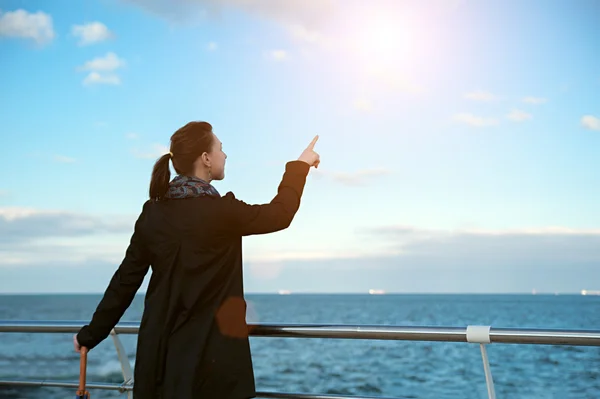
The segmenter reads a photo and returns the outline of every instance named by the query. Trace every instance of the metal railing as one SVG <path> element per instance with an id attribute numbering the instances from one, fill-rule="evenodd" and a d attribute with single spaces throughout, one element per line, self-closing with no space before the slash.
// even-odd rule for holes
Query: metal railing
<path id="1" fill-rule="evenodd" d="M 250 336 L 266 337 L 315 338 L 421 341 L 460 342 L 479 344 L 481 351 L 488 394 L 489 399 L 495 399 L 495 389 L 485 346 L 492 343 L 518 344 L 590 346 L 600 346 L 600 331 L 592 330 L 524 329 L 493 328 L 489 326 L 447 327 L 418 327 L 388 326 L 307 324 L 249 324 Z M 130 364 L 118 334 L 137 334 L 139 330 L 139 322 L 121 322 L 110 332 L 121 366 L 124 379 L 123 384 L 99 383 L 88 383 L 87 388 L 94 389 L 117 390 L 131 397 L 134 382 Z M 87 322 L 73 321 L 0 321 L 0 333 L 76 333 Z M 257 392 L 257 398 L 290 399 L 385 399 L 380 397 L 321 395 L 269 392 Z M 36 380 L 13 381 L 0 380 L 0 385 L 23 386 L 41 386 L 77 388 L 78 382 Z"/>

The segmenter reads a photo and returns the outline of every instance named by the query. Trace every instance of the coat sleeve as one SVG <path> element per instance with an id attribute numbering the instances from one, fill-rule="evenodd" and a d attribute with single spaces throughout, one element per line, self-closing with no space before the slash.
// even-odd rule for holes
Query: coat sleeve
<path id="1" fill-rule="evenodd" d="M 302 161 L 287 162 L 284 175 L 278 187 L 277 195 L 268 204 L 251 205 L 239 200 L 231 193 L 227 193 L 224 197 L 224 221 L 223 226 L 229 233 L 242 236 L 271 233 L 285 229 L 290 225 L 299 207 L 310 165 Z"/>
<path id="2" fill-rule="evenodd" d="M 114 274 L 95 312 L 89 325 L 85 325 L 76 336 L 80 345 L 92 349 L 107 337 L 130 305 L 137 291 L 141 285 L 149 269 L 150 263 L 150 256 L 144 244 L 139 231 L 139 227 L 143 212 L 137 222 L 123 261 Z"/>

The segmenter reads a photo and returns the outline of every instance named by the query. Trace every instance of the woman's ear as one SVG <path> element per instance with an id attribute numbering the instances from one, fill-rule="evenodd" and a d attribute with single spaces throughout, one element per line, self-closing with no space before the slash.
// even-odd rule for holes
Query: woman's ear
<path id="1" fill-rule="evenodd" d="M 205 166 L 209 167 L 212 165 L 210 165 L 211 163 L 208 155 L 205 151 L 201 156 L 203 162 Z"/>

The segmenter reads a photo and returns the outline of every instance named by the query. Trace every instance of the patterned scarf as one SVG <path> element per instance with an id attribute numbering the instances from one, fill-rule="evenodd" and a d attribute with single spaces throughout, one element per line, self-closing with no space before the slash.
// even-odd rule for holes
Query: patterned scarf
<path id="1" fill-rule="evenodd" d="M 209 196 L 220 197 L 219 193 L 210 183 L 206 182 L 200 178 L 180 175 L 177 175 L 169 184 L 169 189 L 166 195 L 166 198 L 173 199 L 180 199 L 194 197 Z"/>

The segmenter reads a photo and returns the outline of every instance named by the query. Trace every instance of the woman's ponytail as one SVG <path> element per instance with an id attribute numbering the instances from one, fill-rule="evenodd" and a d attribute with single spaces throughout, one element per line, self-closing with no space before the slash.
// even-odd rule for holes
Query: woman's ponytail
<path id="1" fill-rule="evenodd" d="M 169 187 L 170 177 L 169 161 L 171 158 L 171 154 L 167 153 L 159 158 L 156 162 L 153 168 L 149 191 L 150 199 L 155 200 L 160 200 L 164 198 L 167 193 Z"/>

